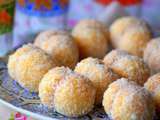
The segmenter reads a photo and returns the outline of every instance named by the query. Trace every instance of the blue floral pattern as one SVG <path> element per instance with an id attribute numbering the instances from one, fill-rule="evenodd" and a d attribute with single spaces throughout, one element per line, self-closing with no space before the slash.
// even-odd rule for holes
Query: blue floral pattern
<path id="1" fill-rule="evenodd" d="M 98 107 L 94 108 L 94 110 L 88 114 L 84 116 L 77 118 L 69 118 L 58 113 L 53 109 L 50 109 L 45 106 L 41 104 L 37 93 L 30 92 L 27 90 L 23 88 L 15 81 L 10 78 L 8 74 L 6 64 L 2 62 L 0 62 L 0 99 L 1 99 L 17 107 L 30 111 L 34 113 L 40 114 L 51 118 L 62 119 L 66 119 L 83 120 L 90 120 L 94 119 L 103 120 L 110 120 L 102 108 L 103 107 Z"/>
<path id="2" fill-rule="evenodd" d="M 0 60 L 0 99 L 4 100 L 6 102 L 15 106 L 26 110 L 31 112 L 45 116 L 56 119 L 65 120 L 69 119 L 72 120 L 93 120 L 91 119 L 98 120 L 111 120 L 106 114 L 101 106 L 97 106 L 88 114 L 84 116 L 76 118 L 69 118 L 58 113 L 53 109 L 51 109 L 41 104 L 37 93 L 34 93 L 27 90 L 23 88 L 15 81 L 10 78 L 8 74 L 7 68 L 5 63 Z M 154 120 L 159 120 L 158 116 L 157 118 L 156 116 Z"/>
<path id="3" fill-rule="evenodd" d="M 47 17 L 59 15 L 66 13 L 66 12 L 68 8 L 68 0 L 17 0 L 16 8 L 20 11 L 31 16 Z"/>

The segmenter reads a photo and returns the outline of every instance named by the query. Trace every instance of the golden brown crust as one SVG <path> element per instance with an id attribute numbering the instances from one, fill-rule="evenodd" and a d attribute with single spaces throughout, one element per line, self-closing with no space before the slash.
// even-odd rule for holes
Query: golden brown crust
<path id="1" fill-rule="evenodd" d="M 79 53 L 78 48 L 76 44 L 71 35 L 69 35 L 69 33 L 65 31 L 45 31 L 38 35 L 36 39 L 34 44 L 39 47 L 52 56 L 53 60 L 56 61 L 56 65 L 59 66 L 64 66 L 72 68 L 74 68 L 74 67 L 78 61 L 79 57 Z"/>
<path id="2" fill-rule="evenodd" d="M 93 84 L 96 89 L 96 97 L 95 104 L 101 104 L 104 91 L 106 90 L 109 84 L 119 78 L 119 76 L 117 74 L 113 73 L 113 71 L 105 66 L 103 62 L 100 60 L 96 58 L 92 58 L 91 57 L 84 59 L 78 63 L 76 67 L 75 66 L 75 71 L 89 78 L 90 80 Z"/>
<path id="3" fill-rule="evenodd" d="M 152 100 L 152 98 L 148 91 L 134 83 L 135 82 L 130 82 L 129 80 L 122 78 L 110 84 L 108 89 L 105 92 L 103 98 L 103 105 L 106 112 L 110 117 L 111 118 L 115 120 L 152 120 L 154 116 L 154 104 Z"/>
<path id="4" fill-rule="evenodd" d="M 120 76 L 123 77 L 127 78 L 136 82 L 141 85 L 143 85 L 146 80 L 147 80 L 150 75 L 150 71 L 149 69 L 142 59 L 135 56 L 133 56 L 124 51 L 120 50 L 112 50 L 111 52 L 107 54 L 104 58 L 104 63 L 112 69 L 113 71 L 114 72 Z"/>
<path id="5" fill-rule="evenodd" d="M 80 52 L 80 56 L 81 58 L 90 57 L 95 57 L 102 58 L 106 53 L 108 49 L 108 46 L 109 34 L 104 25 L 97 21 L 93 20 L 82 20 L 76 25 L 72 32 L 72 36 L 73 36 L 79 48 Z"/>
<path id="6" fill-rule="evenodd" d="M 55 66 L 54 63 L 49 55 L 48 56 L 45 52 L 31 44 L 26 44 L 28 45 L 24 45 L 20 48 L 14 53 L 11 55 L 10 55 L 8 63 L 8 69 L 10 76 L 18 82 L 21 86 L 26 88 L 32 91 L 33 91 L 37 92 L 38 90 L 39 84 L 41 80 L 41 79 L 46 72 L 48 72 L 48 70 Z"/>

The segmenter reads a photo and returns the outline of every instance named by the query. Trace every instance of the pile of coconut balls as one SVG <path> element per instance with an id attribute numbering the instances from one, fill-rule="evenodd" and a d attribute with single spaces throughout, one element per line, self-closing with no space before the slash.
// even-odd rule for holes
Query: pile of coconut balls
<path id="1" fill-rule="evenodd" d="M 153 38 L 150 28 L 146 22 L 137 18 L 128 16 L 120 18 L 113 22 L 113 23 L 108 30 L 102 23 L 95 20 L 82 20 L 73 28 L 72 32 L 47 30 L 41 33 L 36 37 L 34 43 L 27 44 L 16 50 L 13 54 L 9 56 L 8 65 L 8 69 L 9 75 L 23 87 L 32 92 L 38 92 L 42 104 L 54 109 L 58 112 L 69 117 L 77 117 L 82 116 L 90 112 L 97 105 L 102 105 L 106 113 L 112 120 L 152 120 L 156 113 L 160 113 L 160 72 L 160 47 L 160 38 Z M 113 49 L 111 51 L 111 45 Z"/>

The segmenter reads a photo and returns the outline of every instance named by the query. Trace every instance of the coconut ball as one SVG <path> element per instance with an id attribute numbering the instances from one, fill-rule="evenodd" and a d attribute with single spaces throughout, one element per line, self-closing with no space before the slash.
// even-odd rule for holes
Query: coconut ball
<path id="1" fill-rule="evenodd" d="M 96 89 L 96 97 L 95 104 L 101 104 L 102 102 L 103 94 L 104 92 L 107 88 L 110 83 L 117 79 L 118 79 L 119 76 L 117 74 L 113 73 L 113 71 L 105 66 L 103 62 L 100 60 L 96 58 L 92 58 L 91 57 L 87 58 L 83 60 L 80 63 L 79 62 L 75 68 L 75 71 L 89 78 L 90 80 L 93 84 Z"/>
<path id="2" fill-rule="evenodd" d="M 56 61 L 56 65 L 59 66 L 66 66 L 72 68 L 75 66 L 79 59 L 79 53 L 78 48 L 75 42 L 69 33 L 68 33 L 64 31 L 45 31 L 41 33 L 40 33 L 35 40 L 34 44 L 42 49 L 47 53 L 52 56 L 53 60 Z"/>
<path id="3" fill-rule="evenodd" d="M 150 77 L 146 83 L 145 82 L 144 86 L 152 95 L 156 106 L 157 113 L 160 113 L 160 73 L 158 73 Z"/>
<path id="4" fill-rule="evenodd" d="M 106 55 L 103 60 L 103 63 L 104 61 L 105 65 L 110 66 L 118 59 L 124 57 L 124 56 L 128 56 L 130 54 L 126 52 L 127 51 L 116 49 L 114 49 L 107 54 Z"/>
<path id="5" fill-rule="evenodd" d="M 90 57 L 94 57 L 103 58 L 106 53 L 108 49 L 109 34 L 107 30 L 103 24 L 95 20 L 81 20 L 74 28 L 72 32 L 72 36 L 73 36 L 79 48 L 80 52 L 80 56 L 81 58 Z"/>
<path id="6" fill-rule="evenodd" d="M 154 116 L 154 103 L 150 94 L 147 90 L 142 87 L 138 86 L 136 83 L 132 82 L 127 79 L 123 78 L 120 79 L 110 84 L 108 89 L 105 92 L 103 98 L 103 104 L 105 111 L 109 116 L 111 119 L 116 120 L 152 120 Z"/>
<path id="7" fill-rule="evenodd" d="M 105 65 L 106 65 L 111 68 L 112 71 L 122 77 L 127 78 L 134 81 L 140 85 L 143 85 L 147 80 L 150 75 L 150 71 L 148 67 L 141 58 L 140 58 L 136 56 L 131 55 L 124 51 L 120 50 L 116 49 L 118 50 L 113 50 L 105 56 L 103 62 L 104 60 Z"/>
<path id="8" fill-rule="evenodd" d="M 148 65 L 152 72 L 155 73 L 160 72 L 160 36 L 159 38 L 155 38 L 148 43 L 147 46 L 144 51 L 144 57 L 143 55 L 144 60 Z"/>
<path id="9" fill-rule="evenodd" d="M 54 30 L 56 31 L 52 30 L 45 30 L 47 31 L 43 31 L 39 33 L 35 39 L 34 45 L 35 44 L 37 46 L 41 46 L 42 43 L 46 40 L 50 38 L 51 36 L 55 35 L 59 34 L 57 35 L 62 34 L 66 34 L 66 32 L 64 31 L 59 31 L 61 30 L 58 31 Z"/>
<path id="10" fill-rule="evenodd" d="M 67 75 L 68 75 L 72 72 L 69 68 L 61 67 L 56 67 L 52 69 L 47 72 L 42 79 L 39 86 L 39 95 L 41 102 L 49 107 L 54 107 L 54 96 L 55 90 L 60 81 Z"/>
<path id="11" fill-rule="evenodd" d="M 90 81 L 85 77 L 79 74 L 72 72 L 74 73 L 70 73 L 72 74 L 67 75 L 61 80 L 56 88 L 54 96 L 54 102 L 55 110 L 60 113 L 67 116 L 72 117 L 76 117 L 84 115 L 91 111 L 94 105 L 95 97 L 95 89 Z"/>
<path id="12" fill-rule="evenodd" d="M 147 27 L 137 26 L 139 27 L 128 28 L 121 38 L 120 39 L 119 46 L 117 48 L 124 50 L 131 54 L 141 57 L 143 57 L 143 53 L 146 46 L 149 41 L 150 41 L 151 37 L 151 33 Z"/>
<path id="13" fill-rule="evenodd" d="M 110 27 L 110 34 L 112 46 L 115 48 L 118 48 L 119 44 L 120 42 L 121 44 L 121 37 L 126 33 L 130 33 L 129 37 L 130 36 L 133 36 L 128 38 L 128 39 L 132 38 L 132 39 L 127 41 L 131 41 L 131 43 L 133 38 L 133 42 L 133 43 L 137 41 L 135 40 L 134 39 L 138 39 L 140 36 L 140 38 L 146 38 L 143 36 L 143 32 L 147 33 L 146 39 L 148 35 L 150 38 L 150 31 L 146 22 L 135 17 L 130 16 L 124 17 L 120 18 L 113 22 L 113 23 Z M 146 41 L 144 40 L 139 39 L 138 43 L 139 45 L 141 41 L 144 42 Z M 142 33 L 138 33 L 134 31 L 137 31 L 135 30 L 142 31 Z M 135 38 L 134 38 L 135 36 L 133 35 L 138 35 L 139 37 Z M 124 38 L 128 37 L 127 36 L 126 34 Z M 134 29 L 133 31 L 130 29 Z M 125 43 L 129 45 L 131 44 Z M 138 30 L 141 29 L 143 30 Z"/>
<path id="14" fill-rule="evenodd" d="M 8 65 L 8 71 L 10 76 L 18 82 L 21 86 L 30 90 L 30 91 L 34 91 L 37 92 L 38 90 L 39 84 L 44 74 L 50 69 L 55 66 L 54 63 L 54 62 L 48 54 L 47 54 L 42 50 L 38 48 L 31 44 L 26 44 L 28 45 L 24 45 L 20 48 L 16 50 L 16 52 L 9 56 Z"/>

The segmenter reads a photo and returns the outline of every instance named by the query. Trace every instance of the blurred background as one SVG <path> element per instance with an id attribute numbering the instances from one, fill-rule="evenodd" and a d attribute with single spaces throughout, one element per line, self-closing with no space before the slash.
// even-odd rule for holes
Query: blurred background
<path id="1" fill-rule="evenodd" d="M 138 17 L 146 20 L 149 24 L 154 32 L 154 33 L 158 33 L 160 29 L 160 11 L 159 13 L 160 7 L 160 0 L 0 0 L 0 56 L 5 56 L 8 51 L 12 50 L 25 43 L 33 41 L 34 37 L 40 32 L 44 30 L 47 30 L 51 29 L 55 30 L 64 29 L 71 30 L 74 26 L 79 20 L 89 18 L 96 19 L 104 23 L 108 28 L 114 20 L 120 17 L 130 15 Z"/>

